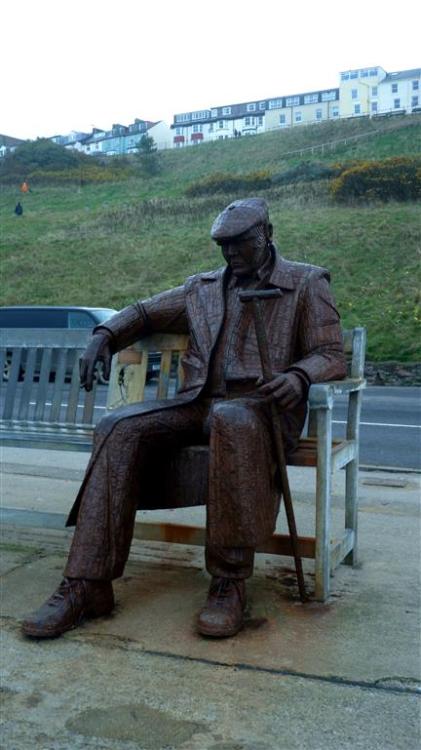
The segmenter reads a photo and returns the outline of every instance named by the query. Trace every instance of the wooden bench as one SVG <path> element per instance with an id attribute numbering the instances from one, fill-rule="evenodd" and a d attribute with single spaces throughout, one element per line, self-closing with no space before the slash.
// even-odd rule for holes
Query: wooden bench
<path id="1" fill-rule="evenodd" d="M 315 537 L 299 537 L 300 555 L 315 560 L 315 598 L 323 602 L 329 594 L 329 581 L 331 573 L 340 563 L 355 564 L 357 553 L 358 456 L 361 401 L 364 385 L 365 328 L 344 331 L 344 347 L 350 358 L 349 377 L 345 380 L 313 385 L 309 393 L 308 436 L 301 439 L 297 450 L 288 462 L 293 466 L 316 466 L 315 504 L 316 508 Z M 80 392 L 78 362 L 90 336 L 88 331 L 7 329 L 3 331 L 0 349 L 0 372 L 4 371 L 6 359 L 11 357 L 0 429 L 0 441 L 7 446 L 44 447 L 50 449 L 89 451 L 92 443 L 96 387 L 89 393 Z M 176 380 L 181 378 L 179 355 L 187 346 L 187 336 L 153 335 L 114 356 L 107 398 L 108 410 L 144 399 L 148 353 L 161 351 L 161 366 L 156 388 L 156 398 L 166 398 L 176 387 Z M 205 529 L 167 524 L 137 523 L 134 536 L 145 539 L 190 544 L 205 544 Z M 331 473 L 345 467 L 345 514 L 344 531 L 339 539 L 331 540 Z M 332 440 L 332 409 L 336 395 L 346 395 L 348 399 L 346 434 L 343 440 Z M 288 535 L 275 534 L 259 551 L 272 554 L 291 555 L 291 549 Z M 207 460 L 207 448 L 202 445 L 188 449 L 204 467 Z"/>

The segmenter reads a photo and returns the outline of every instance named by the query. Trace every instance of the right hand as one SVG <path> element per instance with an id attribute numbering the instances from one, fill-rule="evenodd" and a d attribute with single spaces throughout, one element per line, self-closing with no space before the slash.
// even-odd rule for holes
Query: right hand
<path id="1" fill-rule="evenodd" d="M 99 332 L 93 335 L 92 339 L 80 360 L 79 364 L 80 374 L 80 385 L 87 391 L 92 391 L 95 367 L 98 362 L 102 362 L 103 366 L 103 372 L 105 379 L 109 379 L 110 374 L 112 354 L 110 337 L 104 333 Z"/>

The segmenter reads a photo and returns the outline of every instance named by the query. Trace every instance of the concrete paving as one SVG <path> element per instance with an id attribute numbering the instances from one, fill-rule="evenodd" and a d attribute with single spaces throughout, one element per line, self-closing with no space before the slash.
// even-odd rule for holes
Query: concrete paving
<path id="1" fill-rule="evenodd" d="M 3 711 L 0 743 L 6 750 L 70 750 L 84 748 L 135 750 L 339 750 L 414 750 L 420 746 L 420 527 L 419 518 L 420 476 L 413 473 L 361 472 L 360 565 L 356 568 L 340 567 L 332 580 L 332 595 L 327 603 L 299 603 L 291 559 L 260 555 L 248 588 L 250 602 L 245 629 L 234 638 L 221 641 L 199 638 L 194 629 L 195 612 L 201 607 L 208 584 L 201 548 L 134 541 L 124 577 L 115 584 L 117 607 L 111 616 L 92 621 L 54 641 L 27 640 L 20 634 L 20 623 L 26 613 L 38 607 L 59 583 L 72 532 L 63 528 L 63 521 L 79 485 L 88 455 L 67 452 L 3 449 L 1 490 L 4 519 L 1 563 L 3 636 L 1 646 Z M 290 472 L 299 532 L 310 535 L 314 526 L 312 469 L 295 469 Z M 140 514 L 145 518 L 203 524 L 203 508 Z M 341 497 L 344 475 L 341 471 L 334 481 L 333 524 L 339 528 L 344 518 Z M 313 582 L 312 562 L 305 561 L 306 586 L 311 590 Z M 279 530 L 286 529 L 281 508 Z"/>

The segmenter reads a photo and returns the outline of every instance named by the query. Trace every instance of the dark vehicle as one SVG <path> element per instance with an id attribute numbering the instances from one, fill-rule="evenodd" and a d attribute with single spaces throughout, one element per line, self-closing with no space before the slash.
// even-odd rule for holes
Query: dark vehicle
<path id="1" fill-rule="evenodd" d="M 110 308 L 101 308 L 62 306 L 10 306 L 0 308 L 0 329 L 14 328 L 29 329 L 33 328 L 52 329 L 58 328 L 67 329 L 91 329 L 104 322 L 115 314 L 117 310 Z M 148 380 L 159 374 L 160 364 L 160 354 L 150 354 L 148 364 L 148 371 L 147 375 Z M 6 358 L 3 375 L 3 380 L 8 380 L 11 361 L 11 355 Z M 98 379 L 101 384 L 106 382 L 99 369 Z"/>

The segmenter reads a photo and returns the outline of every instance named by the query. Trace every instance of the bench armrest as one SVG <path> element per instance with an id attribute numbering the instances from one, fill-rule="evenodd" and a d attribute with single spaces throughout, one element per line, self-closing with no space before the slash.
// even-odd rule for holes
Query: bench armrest
<path id="1" fill-rule="evenodd" d="M 331 381 L 324 383 L 319 383 L 311 385 L 308 396 L 308 400 L 310 409 L 325 408 L 331 409 L 333 405 L 333 398 L 338 395 L 344 395 L 359 391 L 365 388 L 366 384 L 365 379 L 353 378 L 348 378 L 343 380 Z"/>

